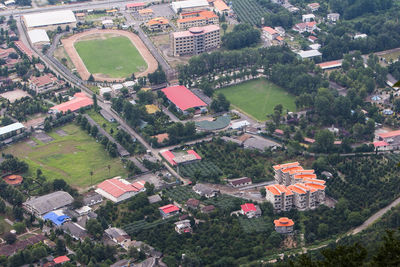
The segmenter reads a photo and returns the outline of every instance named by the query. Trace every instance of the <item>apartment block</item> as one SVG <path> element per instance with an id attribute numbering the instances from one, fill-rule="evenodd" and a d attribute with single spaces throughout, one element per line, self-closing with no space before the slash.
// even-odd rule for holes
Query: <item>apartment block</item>
<path id="1" fill-rule="evenodd" d="M 272 203 L 276 212 L 291 210 L 287 208 L 289 207 L 295 208 L 299 210 L 304 210 L 313 209 L 324 203 L 325 197 L 325 181 L 318 179 L 313 170 L 304 170 L 297 161 L 291 163 L 281 164 L 273 166 L 275 173 L 275 180 L 277 184 L 266 186 L 266 197 L 268 201 Z M 288 198 L 285 196 L 291 196 Z"/>
<path id="2" fill-rule="evenodd" d="M 187 29 L 193 27 L 199 27 L 209 25 L 218 25 L 219 21 L 218 17 L 215 13 L 211 11 L 206 10 L 204 11 L 199 11 L 184 13 L 180 14 L 180 18 L 177 20 L 177 24 L 179 28 L 183 29 Z"/>
<path id="3" fill-rule="evenodd" d="M 184 31 L 171 33 L 170 40 L 171 38 L 171 45 L 174 56 L 191 55 L 201 54 L 202 53 L 220 47 L 221 40 L 220 37 L 220 30 L 219 26 L 215 25 L 206 25 L 208 26 L 188 28 L 190 30 Z"/>

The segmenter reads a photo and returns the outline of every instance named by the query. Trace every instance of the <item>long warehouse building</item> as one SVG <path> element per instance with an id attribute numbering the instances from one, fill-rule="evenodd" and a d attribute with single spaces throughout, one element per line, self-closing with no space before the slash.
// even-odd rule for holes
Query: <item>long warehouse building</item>
<path id="1" fill-rule="evenodd" d="M 59 26 L 64 29 L 68 26 L 71 28 L 75 28 L 77 22 L 74 13 L 70 10 L 59 10 L 61 11 L 56 11 L 40 13 L 27 14 L 23 16 L 23 20 L 25 25 L 28 30 L 36 29 L 55 30 Z"/>

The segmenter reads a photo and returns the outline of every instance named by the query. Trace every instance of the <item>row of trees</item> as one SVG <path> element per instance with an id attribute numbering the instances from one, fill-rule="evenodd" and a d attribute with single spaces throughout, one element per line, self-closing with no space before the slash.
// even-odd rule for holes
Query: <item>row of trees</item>
<path id="1" fill-rule="evenodd" d="M 260 40 L 261 35 L 259 30 L 252 27 L 251 25 L 247 24 L 236 24 L 232 31 L 226 34 L 222 37 L 222 45 L 228 49 L 240 49 L 242 48 L 251 46 L 259 42 Z"/>

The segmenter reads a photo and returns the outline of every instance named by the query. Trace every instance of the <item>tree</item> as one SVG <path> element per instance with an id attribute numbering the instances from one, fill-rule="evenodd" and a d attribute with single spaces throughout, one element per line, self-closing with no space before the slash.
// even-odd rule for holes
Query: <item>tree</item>
<path id="1" fill-rule="evenodd" d="M 21 234 L 21 233 L 25 232 L 26 228 L 26 227 L 25 223 L 21 222 L 17 222 L 19 223 L 15 223 L 13 226 L 13 227 L 17 234 Z"/>
<path id="2" fill-rule="evenodd" d="M 223 23 L 222 25 L 221 23 L 221 27 L 223 30 L 224 34 L 225 34 L 228 27 L 229 26 L 225 23 Z"/>
<path id="3" fill-rule="evenodd" d="M 331 151 L 332 151 L 334 144 L 334 137 L 333 133 L 328 130 L 325 129 L 318 132 L 317 133 L 315 138 L 315 142 L 312 147 L 317 152 L 324 153 L 328 153 Z"/>
<path id="4" fill-rule="evenodd" d="M 66 180 L 60 179 L 55 179 L 53 182 L 53 188 L 55 191 L 60 190 L 64 190 L 66 188 L 67 184 L 65 181 Z"/>
<path id="5" fill-rule="evenodd" d="M 99 221 L 95 219 L 91 219 L 87 222 L 86 227 L 86 228 L 89 234 L 94 238 L 98 240 L 100 240 L 103 234 L 103 229 Z"/>
<path id="6" fill-rule="evenodd" d="M 16 235 L 9 232 L 5 234 L 4 237 L 3 237 L 7 244 L 11 244 L 15 243 L 15 242 L 17 239 Z"/>
<path id="7" fill-rule="evenodd" d="M 266 191 L 265 187 L 264 187 L 260 189 L 260 193 L 263 198 L 266 197 Z"/>
<path id="8" fill-rule="evenodd" d="M 88 79 L 89 82 L 94 82 L 95 80 L 93 75 L 91 73 Z"/>
<path id="9" fill-rule="evenodd" d="M 92 97 L 93 102 L 93 106 L 94 110 L 97 110 L 98 109 L 97 98 L 96 94 L 93 94 Z"/>
<path id="10" fill-rule="evenodd" d="M 66 251 L 66 247 L 64 241 L 60 239 L 57 239 L 56 246 L 56 254 L 59 255 L 64 255 L 67 250 Z"/>

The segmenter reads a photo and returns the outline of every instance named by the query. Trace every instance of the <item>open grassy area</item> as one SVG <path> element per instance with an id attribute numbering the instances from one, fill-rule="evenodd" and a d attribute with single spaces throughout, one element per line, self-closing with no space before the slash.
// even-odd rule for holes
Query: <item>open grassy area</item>
<path id="1" fill-rule="evenodd" d="M 126 37 L 121 36 L 117 37 L 112 37 L 104 39 L 99 39 L 83 41 L 79 41 L 74 45 L 79 55 L 82 59 L 86 67 L 90 73 L 99 74 L 103 74 L 108 77 L 117 78 L 125 78 L 136 72 L 143 71 L 147 68 L 147 64 L 131 41 Z"/>
<path id="2" fill-rule="evenodd" d="M 238 85 L 231 86 L 224 88 L 218 90 L 218 93 L 223 93 L 233 106 L 260 121 L 266 120 L 266 116 L 273 113 L 273 108 L 278 104 L 282 104 L 285 110 L 294 111 L 296 110 L 295 101 L 295 97 L 276 85 L 263 78 L 260 78 L 242 83 Z"/>
<path id="3" fill-rule="evenodd" d="M 97 123 L 106 131 L 111 134 L 109 129 L 113 129 L 114 133 L 111 135 L 114 135 L 117 131 L 119 124 L 118 122 L 110 122 L 105 119 L 100 113 L 92 109 L 91 109 L 87 111 L 87 114 Z M 105 127 L 102 126 L 105 124 Z"/>
<path id="4" fill-rule="evenodd" d="M 74 124 L 69 124 L 60 128 L 68 134 L 65 136 L 60 136 L 54 131 L 48 133 L 54 140 L 46 144 L 34 139 L 39 145 L 33 147 L 25 142 L 18 143 L 9 147 L 3 152 L 12 154 L 26 161 L 30 165 L 29 175 L 35 175 L 36 169 L 40 168 L 45 176 L 50 180 L 57 179 L 63 179 L 72 186 L 81 187 L 89 186 L 91 181 L 90 172 L 93 171 L 93 183 L 95 184 L 106 179 L 116 176 L 127 176 L 128 172 L 123 167 L 119 158 L 111 158 L 100 143 L 98 143 L 90 136 Z M 110 165 L 110 174 L 107 166 Z"/>
<path id="5" fill-rule="evenodd" d="M 4 220 L 5 218 L 4 216 L 0 215 L 0 236 L 7 232 L 9 232 L 11 229 L 12 228 L 10 224 L 9 224 Z"/>

